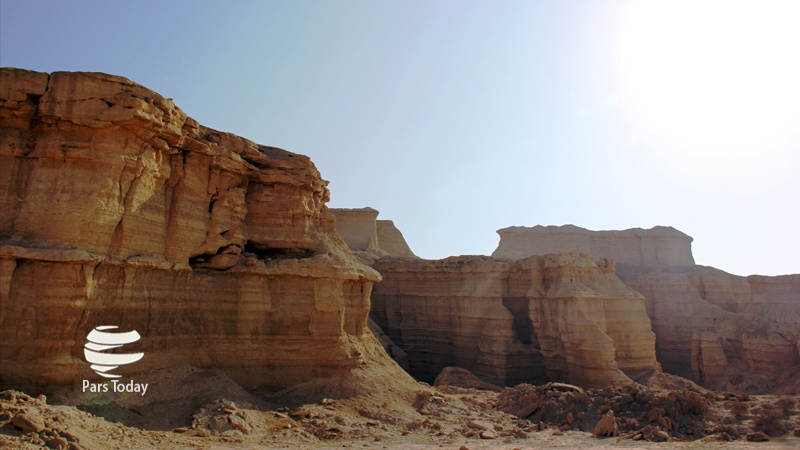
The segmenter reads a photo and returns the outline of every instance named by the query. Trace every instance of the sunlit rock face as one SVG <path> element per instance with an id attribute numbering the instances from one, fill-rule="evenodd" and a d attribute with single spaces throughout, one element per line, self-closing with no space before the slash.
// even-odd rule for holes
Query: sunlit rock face
<path id="1" fill-rule="evenodd" d="M 657 356 L 665 371 L 689 378 L 708 387 L 756 392 L 800 392 L 800 385 L 791 383 L 792 375 L 800 372 L 800 275 L 773 277 L 756 276 L 740 277 L 709 267 L 695 265 L 691 253 L 691 238 L 673 228 L 657 227 L 649 230 L 591 231 L 571 226 L 559 227 L 514 227 L 500 230 L 501 241 L 494 255 L 514 259 L 555 251 L 588 250 L 596 258 L 615 259 L 619 277 L 631 288 L 643 295 L 656 337 Z"/>
<path id="2" fill-rule="evenodd" d="M 590 256 L 579 254 L 556 254 L 510 262 L 477 256 L 455 257 L 433 261 L 384 258 L 372 265 L 385 279 L 373 289 L 371 315 L 391 339 L 407 353 L 410 373 L 421 379 L 432 382 L 442 369 L 449 366 L 466 368 L 489 383 L 512 385 L 523 382 L 565 381 L 587 387 L 604 387 L 630 383 L 630 379 L 659 369 L 655 356 L 655 338 L 645 311 L 644 299 L 621 282 L 608 265 L 598 266 Z"/>
<path id="3" fill-rule="evenodd" d="M 597 258 L 606 258 L 613 259 L 617 265 L 641 268 L 668 269 L 694 266 L 694 261 L 691 250 L 692 237 L 670 227 L 656 227 L 649 229 L 633 229 L 621 231 L 592 231 L 571 225 L 559 226 L 511 227 L 499 230 L 500 242 L 492 257 L 504 259 L 520 259 L 528 256 L 562 252 L 577 252 L 589 254 Z"/>
<path id="4" fill-rule="evenodd" d="M 351 209 L 341 208 L 331 209 L 336 219 L 336 228 L 339 233 L 352 251 L 369 252 L 375 252 L 378 250 L 377 219 L 379 212 L 372 208 L 355 208 Z"/>
<path id="5" fill-rule="evenodd" d="M 385 251 L 390 255 L 406 258 L 417 258 L 409 246 L 400 230 L 397 228 L 392 220 L 377 220 L 376 225 L 378 240 L 380 248 Z"/>
<path id="6" fill-rule="evenodd" d="M 162 96 L 124 78 L 96 73 L 42 73 L 6 68 L 0 71 L 0 386 L 47 391 L 94 376 L 82 353 L 87 334 L 96 326 L 115 325 L 121 330 L 136 330 L 143 338 L 128 350 L 145 353 L 140 361 L 117 369 L 123 376 L 181 364 L 222 368 L 247 388 L 279 388 L 346 371 L 365 362 L 362 349 L 379 345 L 367 328 L 371 287 L 380 277 L 377 272 L 355 260 L 335 230 L 334 218 L 325 205 L 330 196 L 326 184 L 308 157 L 256 144 L 241 137 L 203 127 Z"/>
<path id="7" fill-rule="evenodd" d="M 409 247 L 402 234 L 395 226 L 391 220 L 377 220 L 379 212 L 371 207 L 364 208 L 334 208 L 330 210 L 336 216 L 336 229 L 343 238 L 352 252 L 356 253 L 362 260 L 370 263 L 384 256 L 394 256 L 404 258 L 418 258 Z"/>

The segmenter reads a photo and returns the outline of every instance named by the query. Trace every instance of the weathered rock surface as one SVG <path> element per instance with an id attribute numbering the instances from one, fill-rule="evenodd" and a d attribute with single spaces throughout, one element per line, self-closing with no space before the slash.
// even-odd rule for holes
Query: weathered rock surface
<path id="1" fill-rule="evenodd" d="M 523 382 L 564 381 L 588 387 L 604 387 L 629 383 L 631 378 L 659 369 L 654 350 L 655 341 L 646 313 L 643 298 L 623 284 L 608 265 L 599 266 L 586 254 L 557 254 L 511 262 L 484 257 L 453 257 L 437 261 L 381 259 L 372 266 L 381 273 L 385 280 L 373 289 L 371 316 L 393 341 L 407 352 L 410 373 L 423 380 L 431 382 L 444 367 L 455 366 L 468 369 L 487 382 L 502 385 L 512 385 Z"/>
<path id="2" fill-rule="evenodd" d="M 418 258 L 410 249 L 401 232 L 395 227 L 393 222 L 389 220 L 377 220 L 379 212 L 372 208 L 332 208 L 331 210 L 336 217 L 336 228 L 347 244 L 350 249 L 364 261 L 370 263 L 384 256 L 392 256 L 404 258 Z"/>
<path id="3" fill-rule="evenodd" d="M 143 338 L 130 349 L 146 354 L 139 362 L 116 369 L 122 376 L 181 364 L 220 368 L 247 388 L 282 388 L 316 378 L 337 375 L 366 363 L 364 353 L 379 346 L 367 326 L 371 285 L 380 279 L 378 273 L 354 259 L 335 229 L 334 217 L 325 205 L 329 198 L 327 184 L 307 157 L 203 127 L 162 96 L 121 77 L 95 73 L 40 73 L 6 68 L 0 71 L 0 345 L 0 386 L 46 392 L 98 377 L 84 360 L 83 349 L 87 334 L 98 325 L 116 325 L 121 330 L 137 330 Z"/>
<path id="4" fill-rule="evenodd" d="M 480 379 L 467 369 L 456 367 L 446 367 L 439 374 L 434 381 L 433 386 L 452 386 L 467 389 L 472 389 L 487 390 L 497 392 L 503 391 L 500 387 L 484 381 Z"/>
<path id="5" fill-rule="evenodd" d="M 407 258 L 419 258 L 413 253 L 400 230 L 395 225 L 393 221 L 389 220 L 376 220 L 378 241 L 380 248 L 393 256 Z"/>
<path id="6" fill-rule="evenodd" d="M 662 269 L 693 266 L 694 262 L 691 250 L 692 238 L 673 228 L 660 226 L 649 229 L 633 229 L 621 231 L 592 231 L 572 225 L 559 226 L 511 227 L 499 230 L 500 242 L 492 257 L 504 259 L 520 259 L 533 255 L 542 255 L 551 253 L 574 252 L 589 254 L 597 259 L 604 258 L 613 259 L 617 264 L 637 267 Z"/>
<path id="7" fill-rule="evenodd" d="M 650 230 L 590 231 L 571 226 L 559 227 L 514 227 L 500 230 L 501 241 L 494 255 L 514 259 L 555 251 L 587 250 L 596 258 L 607 258 L 615 264 L 619 278 L 646 298 L 647 309 L 656 337 L 657 356 L 665 371 L 691 379 L 708 387 L 761 393 L 775 391 L 800 394 L 800 386 L 792 381 L 792 375 L 800 372 L 800 275 L 739 277 L 710 267 L 695 265 L 691 253 L 691 238 L 673 228 L 657 227 Z"/>
<path id="8" fill-rule="evenodd" d="M 800 386 L 792 385 L 785 376 L 800 369 L 800 301 L 800 275 L 773 277 L 752 276 L 746 278 L 733 275 L 708 267 L 696 266 L 675 272 L 662 272 L 627 270 L 621 271 L 620 276 L 630 286 L 645 296 L 657 341 L 658 358 L 665 370 L 693 380 L 707 387 L 761 393 L 776 391 L 800 393 Z"/>
<path id="9" fill-rule="evenodd" d="M 379 212 L 372 208 L 339 208 L 331 209 L 336 219 L 336 228 L 339 233 L 352 251 L 369 252 L 374 252 L 378 250 L 377 219 Z"/>

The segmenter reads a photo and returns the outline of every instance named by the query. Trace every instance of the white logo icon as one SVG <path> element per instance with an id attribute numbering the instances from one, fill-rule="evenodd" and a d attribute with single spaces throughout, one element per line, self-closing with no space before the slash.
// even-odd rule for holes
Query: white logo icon
<path id="1" fill-rule="evenodd" d="M 108 332 L 104 330 L 110 330 L 117 329 L 117 326 L 111 326 L 105 325 L 94 328 L 87 336 L 87 342 L 84 347 L 84 353 L 86 361 L 90 363 L 93 370 L 98 374 L 106 378 L 120 378 L 120 375 L 112 374 L 108 372 L 122 365 L 129 364 L 138 361 L 143 357 L 144 353 L 103 353 L 103 351 L 121 347 L 126 344 L 132 343 L 138 341 L 141 337 L 137 331 L 121 332 Z"/>

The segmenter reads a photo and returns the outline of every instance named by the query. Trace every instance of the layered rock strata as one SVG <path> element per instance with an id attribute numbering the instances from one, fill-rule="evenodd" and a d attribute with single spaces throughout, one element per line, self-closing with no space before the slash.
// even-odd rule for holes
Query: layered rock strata
<path id="1" fill-rule="evenodd" d="M 199 125 L 169 99 L 121 77 L 95 73 L 41 73 L 9 68 L 0 70 L 0 345 L 0 386 L 46 393 L 88 379 L 102 381 L 83 358 L 87 334 L 98 325 L 138 331 L 142 339 L 125 349 L 144 353 L 142 360 L 115 370 L 124 376 L 182 364 L 222 369 L 246 388 L 281 388 L 317 378 L 340 374 L 365 363 L 365 352 L 378 345 L 367 326 L 371 288 L 380 274 L 355 260 L 336 231 L 334 217 L 325 205 L 330 196 L 326 184 L 308 157 L 253 142 Z"/>
<path id="2" fill-rule="evenodd" d="M 789 381 L 800 369 L 800 275 L 769 277 L 760 276 L 740 277 L 709 267 L 694 264 L 690 246 L 691 238 L 673 228 L 657 227 L 650 230 L 590 231 L 568 225 L 564 227 L 514 227 L 498 231 L 501 241 L 494 255 L 514 259 L 555 251 L 589 250 L 595 258 L 616 258 L 618 276 L 628 285 L 646 298 L 647 309 L 656 337 L 657 356 L 665 371 L 685 377 L 712 388 L 742 390 L 756 393 L 773 391 L 800 392 L 800 386 Z"/>
<path id="3" fill-rule="evenodd" d="M 556 254 L 510 262 L 479 256 L 450 258 L 434 261 L 383 258 L 372 265 L 385 279 L 373 289 L 371 315 L 391 339 L 407 353 L 410 372 L 422 380 L 432 382 L 444 367 L 453 366 L 468 369 L 487 382 L 501 385 L 563 381 L 588 387 L 603 387 L 629 383 L 632 378 L 659 369 L 654 350 L 655 341 L 646 313 L 643 298 L 622 283 L 607 263 L 599 267 L 590 256 L 579 254 Z"/>
<path id="4" fill-rule="evenodd" d="M 612 258 L 618 265 L 631 266 L 641 268 L 656 268 L 661 269 L 687 267 L 695 265 L 691 249 L 691 237 L 671 227 L 658 226 L 650 229 L 632 229 L 621 231 L 592 231 L 572 225 L 559 226 L 511 227 L 496 231 L 500 236 L 500 243 L 491 256 L 502 259 L 520 259 L 528 256 L 562 252 L 577 252 L 589 254 L 597 258 Z"/>

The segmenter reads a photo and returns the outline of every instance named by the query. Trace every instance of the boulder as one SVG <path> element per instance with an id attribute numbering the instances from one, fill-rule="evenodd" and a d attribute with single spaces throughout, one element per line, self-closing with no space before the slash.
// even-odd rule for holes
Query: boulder
<path id="1" fill-rule="evenodd" d="M 466 369 L 455 367 L 446 367 L 439 374 L 434 381 L 433 386 L 453 386 L 468 389 L 474 388 L 474 389 L 498 392 L 503 391 L 500 387 L 482 380 Z"/>

